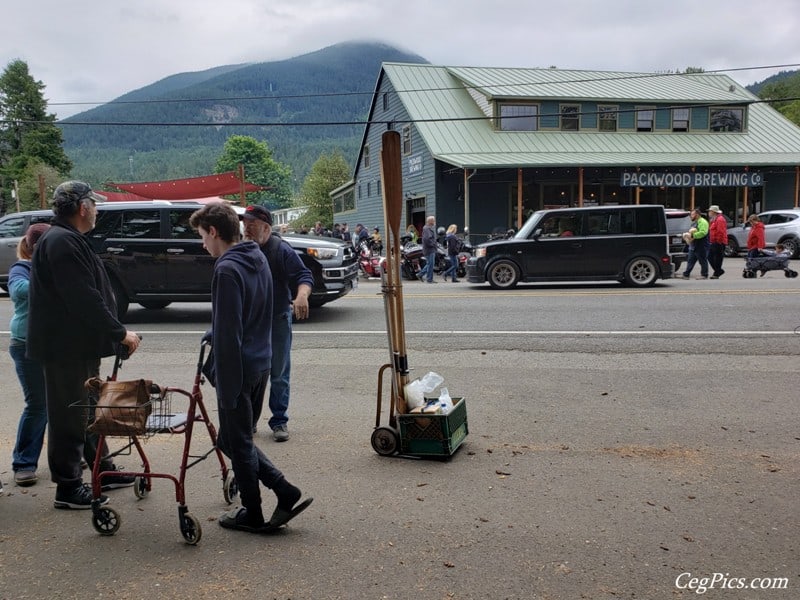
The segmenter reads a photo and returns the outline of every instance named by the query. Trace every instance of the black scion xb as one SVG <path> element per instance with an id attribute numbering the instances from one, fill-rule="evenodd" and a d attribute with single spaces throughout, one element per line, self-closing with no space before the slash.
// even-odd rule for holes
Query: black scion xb
<path id="1" fill-rule="evenodd" d="M 615 205 L 580 208 L 560 208 L 535 212 L 512 238 L 484 243 L 475 248 L 475 255 L 467 262 L 467 279 L 473 283 L 488 282 L 494 289 L 511 289 L 520 282 L 585 281 L 614 280 L 634 286 L 652 286 L 657 280 L 670 278 L 673 273 L 664 207 L 659 205 Z"/>

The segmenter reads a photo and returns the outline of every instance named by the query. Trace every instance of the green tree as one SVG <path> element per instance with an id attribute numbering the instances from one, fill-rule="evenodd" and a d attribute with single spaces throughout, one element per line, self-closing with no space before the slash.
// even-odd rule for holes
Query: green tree
<path id="1" fill-rule="evenodd" d="M 764 85 L 759 94 L 760 99 L 774 101 L 770 104 L 787 118 L 797 125 L 800 125 L 800 71 L 791 76 L 775 82 Z"/>
<path id="2" fill-rule="evenodd" d="M 337 151 L 330 154 L 322 154 L 311 168 L 303 182 L 300 196 L 297 201 L 297 206 L 304 206 L 309 209 L 295 221 L 294 225 L 298 227 L 304 225 L 310 227 L 320 220 L 328 229 L 332 228 L 333 214 L 333 206 L 330 192 L 348 181 L 350 177 L 350 168 L 342 153 Z"/>
<path id="3" fill-rule="evenodd" d="M 56 116 L 47 112 L 47 104 L 43 94 L 45 86 L 30 75 L 28 66 L 22 59 L 10 62 L 0 77 L 0 183 L 3 188 L 4 198 L 8 198 L 14 180 L 20 180 L 28 170 L 29 166 L 39 164 L 48 166 L 55 170 L 59 176 L 67 176 L 73 165 L 64 152 L 62 132 L 55 124 Z"/>
<path id="4" fill-rule="evenodd" d="M 272 151 L 265 142 L 260 142 L 250 136 L 235 135 L 228 138 L 224 145 L 223 152 L 217 161 L 215 167 L 215 172 L 220 173 L 238 170 L 240 164 L 244 166 L 245 178 L 248 182 L 271 188 L 267 190 L 247 194 L 248 203 L 255 203 L 264 204 L 273 209 L 285 208 L 291 205 L 291 168 L 275 160 Z"/>
<path id="5" fill-rule="evenodd" d="M 63 180 L 63 175 L 51 166 L 36 160 L 30 160 L 18 180 L 18 184 L 20 205 L 20 210 L 34 210 L 47 207 L 47 204 L 42 206 L 39 184 L 39 177 L 43 177 L 44 189 L 44 195 L 45 203 L 52 196 L 52 192 Z"/>

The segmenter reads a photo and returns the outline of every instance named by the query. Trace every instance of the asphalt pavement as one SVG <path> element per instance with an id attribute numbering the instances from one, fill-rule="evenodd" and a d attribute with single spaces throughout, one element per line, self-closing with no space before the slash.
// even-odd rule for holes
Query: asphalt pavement
<path id="1" fill-rule="evenodd" d="M 447 344 L 425 345 L 414 341 L 408 355 L 417 375 L 432 370 L 443 375 L 451 395 L 467 399 L 469 436 L 450 460 L 380 457 L 369 446 L 376 415 L 378 371 L 388 352 L 354 347 L 315 349 L 306 342 L 294 353 L 290 440 L 278 445 L 261 428 L 256 441 L 293 482 L 315 499 L 311 507 L 277 535 L 260 536 L 221 529 L 215 520 L 226 508 L 218 466 L 208 459 L 189 470 L 186 504 L 202 525 L 203 537 L 195 547 L 187 545 L 180 534 L 174 487 L 160 480 L 146 499 L 138 500 L 130 488 L 110 492 L 111 504 L 123 519 L 117 534 L 103 537 L 93 529 L 89 511 L 60 511 L 53 508 L 54 489 L 43 461 L 37 486 L 19 489 L 11 481 L 10 456 L 21 400 L 10 356 L 0 352 L 0 474 L 6 493 L 0 500 L 0 599 L 70 598 L 485 599 L 540 599 L 695 598 L 704 587 L 708 598 L 800 598 L 800 564 L 796 521 L 800 482 L 796 391 L 800 385 L 800 352 L 780 356 L 729 354 L 716 339 L 701 347 L 652 350 L 644 340 L 633 348 L 595 352 L 573 344 L 558 345 L 557 350 L 509 350 L 494 344 L 481 348 L 476 335 L 464 349 Z M 122 378 L 145 377 L 180 388 L 190 387 L 197 357 L 185 339 L 165 329 L 164 334 L 151 333 L 123 370 Z M 155 435 L 143 446 L 156 471 L 173 472 L 179 463 L 184 436 Z M 192 441 L 199 450 L 208 446 L 208 436 L 196 432 Z M 213 389 L 203 386 L 207 404 L 215 420 Z M 116 462 L 136 467 L 137 458 L 121 455 Z M 264 491 L 268 514 L 274 498 Z M 750 585 L 786 588 L 750 590 Z"/>

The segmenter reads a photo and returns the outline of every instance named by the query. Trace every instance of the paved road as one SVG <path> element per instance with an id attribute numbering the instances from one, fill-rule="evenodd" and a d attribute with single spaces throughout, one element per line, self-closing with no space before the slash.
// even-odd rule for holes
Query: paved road
<path id="1" fill-rule="evenodd" d="M 736 271 L 731 280 L 670 282 L 640 293 L 613 286 L 525 287 L 505 295 L 465 284 L 406 285 L 409 358 L 416 375 L 431 369 L 443 375 L 452 394 L 467 397 L 470 433 L 457 455 L 447 462 L 378 457 L 370 448 L 369 435 L 375 420 L 377 373 L 387 354 L 379 285 L 371 281 L 297 328 L 290 442 L 277 445 L 260 432 L 259 443 L 288 476 L 316 499 L 312 507 L 283 534 L 265 538 L 221 530 L 213 520 L 225 507 L 215 465 L 205 461 L 189 472 L 188 505 L 203 525 L 204 537 L 196 548 L 185 545 L 178 531 L 175 498 L 170 486 L 160 482 L 146 500 L 137 501 L 130 490 L 113 491 L 112 503 L 124 518 L 120 532 L 109 538 L 96 534 L 85 511 L 63 512 L 52 509 L 53 485 L 45 480 L 26 491 L 9 484 L 9 460 L 0 461 L 7 494 L 0 498 L 0 597 L 5 598 L 383 598 L 508 598 L 577 599 L 698 597 L 687 585 L 691 578 L 725 574 L 729 586 L 766 577 L 788 577 L 788 590 L 731 590 L 708 592 L 719 598 L 797 598 L 800 587 L 796 518 L 800 485 L 796 391 L 800 383 L 799 339 L 793 333 L 799 285 L 773 273 L 763 280 L 743 280 Z M 192 346 L 208 320 L 207 306 L 184 306 L 157 313 L 132 312 L 133 327 L 146 332 L 142 349 L 124 366 L 123 377 L 147 376 L 167 385 L 189 387 L 196 357 Z M 20 401 L 9 356 L 0 353 L 0 456 L 9 457 Z M 178 464 L 181 436 L 150 438 L 145 449 L 156 467 L 169 472 Z M 214 405 L 213 389 L 203 387 L 209 407 Z"/>

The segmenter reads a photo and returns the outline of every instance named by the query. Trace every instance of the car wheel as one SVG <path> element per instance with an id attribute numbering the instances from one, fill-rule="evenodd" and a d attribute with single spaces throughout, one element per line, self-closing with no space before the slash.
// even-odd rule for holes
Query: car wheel
<path id="1" fill-rule="evenodd" d="M 632 260 L 625 268 L 625 281 L 630 285 L 640 287 L 649 286 L 654 284 L 658 276 L 658 265 L 654 259 L 646 257 L 639 257 Z"/>
<path id="2" fill-rule="evenodd" d="M 129 306 L 129 300 L 124 289 L 117 279 L 112 277 L 111 280 L 112 290 L 115 298 L 117 311 L 117 317 L 121 322 L 127 313 Z"/>
<path id="3" fill-rule="evenodd" d="M 138 303 L 146 309 L 151 310 L 159 310 L 165 308 L 172 303 L 168 301 L 158 301 L 153 300 L 149 301 L 142 301 Z"/>
<path id="4" fill-rule="evenodd" d="M 510 289 L 516 286 L 519 280 L 520 275 L 519 270 L 515 263 L 509 260 L 498 260 L 490 265 L 487 272 L 487 279 L 490 285 L 494 289 Z"/>
<path id="5" fill-rule="evenodd" d="M 797 238 L 787 238 L 778 242 L 783 244 L 784 248 L 789 254 L 791 258 L 797 258 L 800 251 L 800 243 Z"/>
<path id="6" fill-rule="evenodd" d="M 725 248 L 724 253 L 724 257 L 737 257 L 740 251 L 737 241 L 731 236 L 728 237 L 728 242 Z"/>

